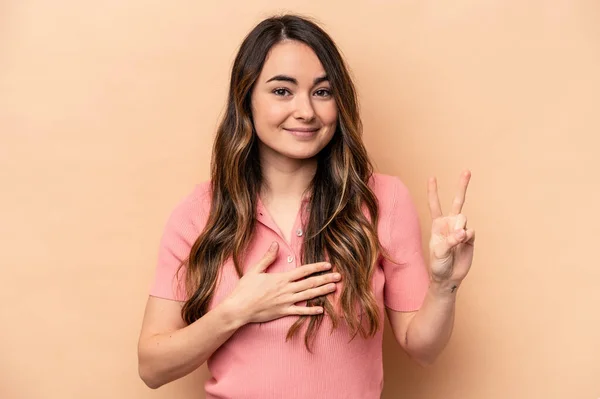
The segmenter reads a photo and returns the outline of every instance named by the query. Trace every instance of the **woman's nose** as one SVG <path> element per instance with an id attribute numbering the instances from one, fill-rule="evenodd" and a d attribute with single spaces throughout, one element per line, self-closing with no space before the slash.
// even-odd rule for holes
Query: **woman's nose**
<path id="1" fill-rule="evenodd" d="M 307 121 L 312 120 L 315 116 L 315 112 L 312 104 L 309 97 L 308 99 L 306 96 L 296 96 L 296 108 L 293 116 L 297 119 L 301 119 Z"/>

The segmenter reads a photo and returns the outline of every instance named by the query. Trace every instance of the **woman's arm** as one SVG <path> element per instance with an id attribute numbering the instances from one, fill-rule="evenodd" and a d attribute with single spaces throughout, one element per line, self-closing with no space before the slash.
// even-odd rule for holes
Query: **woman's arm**
<path id="1" fill-rule="evenodd" d="M 443 216 L 437 192 L 437 182 L 435 178 L 429 178 L 428 193 L 430 212 L 433 220 L 431 237 L 429 245 L 430 255 L 430 265 L 429 269 L 430 283 L 421 308 L 416 312 L 405 314 L 389 310 L 388 314 L 396 338 L 410 356 L 422 365 L 430 365 L 445 347 L 451 336 L 454 324 L 455 306 L 457 290 L 471 268 L 474 252 L 475 230 L 467 227 L 467 219 L 462 211 L 471 174 L 467 169 L 461 175 L 458 191 L 453 202 L 448 216 Z M 420 237 L 420 232 L 414 215 L 412 219 L 413 225 L 412 230 L 417 234 L 413 237 Z M 410 206 L 411 214 L 415 214 L 414 207 Z"/>
<path id="2" fill-rule="evenodd" d="M 138 346 L 138 364 L 140 376 L 147 386 L 154 389 L 189 374 L 203 364 L 210 356 L 216 350 L 233 335 L 235 331 L 243 325 L 243 319 L 235 314 L 234 309 L 225 301 L 218 305 L 192 324 L 186 326 L 181 316 L 181 309 L 184 303 L 150 296 L 147 302 L 146 309 Z"/>
<path id="3" fill-rule="evenodd" d="M 428 366 L 432 364 L 446 346 L 451 336 L 454 323 L 456 296 L 456 289 L 447 285 L 435 283 L 431 283 L 421 308 L 415 312 L 399 312 L 387 309 L 388 318 L 396 339 L 410 357 L 422 366 Z"/>

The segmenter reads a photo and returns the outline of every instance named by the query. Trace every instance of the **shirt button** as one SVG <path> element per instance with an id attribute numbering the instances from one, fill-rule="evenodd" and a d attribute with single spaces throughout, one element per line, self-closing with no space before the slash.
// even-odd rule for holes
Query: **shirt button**
<path id="1" fill-rule="evenodd" d="M 300 237 L 304 234 L 303 233 L 302 229 L 299 228 L 296 232 L 297 236 Z"/>
<path id="2" fill-rule="evenodd" d="M 291 255 L 290 254 L 287 258 L 287 262 L 290 263 L 292 263 L 294 259 L 295 258 Z"/>

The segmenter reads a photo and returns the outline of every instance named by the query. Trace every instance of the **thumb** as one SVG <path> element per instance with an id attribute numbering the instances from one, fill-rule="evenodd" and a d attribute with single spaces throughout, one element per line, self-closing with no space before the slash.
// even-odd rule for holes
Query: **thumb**
<path id="1" fill-rule="evenodd" d="M 277 242 L 275 240 L 269 248 L 261 260 L 257 263 L 253 269 L 253 272 L 258 273 L 265 272 L 268 267 L 274 262 L 277 257 L 279 247 Z"/>

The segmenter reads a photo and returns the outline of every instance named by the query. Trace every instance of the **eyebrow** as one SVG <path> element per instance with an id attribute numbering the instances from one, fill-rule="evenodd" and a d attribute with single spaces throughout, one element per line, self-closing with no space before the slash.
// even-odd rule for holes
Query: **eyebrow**
<path id="1" fill-rule="evenodd" d="M 273 77 L 266 81 L 266 83 L 268 83 L 272 81 L 280 81 L 289 82 L 295 85 L 298 85 L 298 81 L 294 78 L 286 75 L 277 75 Z M 327 75 L 323 75 L 323 76 L 315 78 L 313 84 L 314 85 L 316 85 L 325 81 L 329 81 L 329 79 Z"/>

